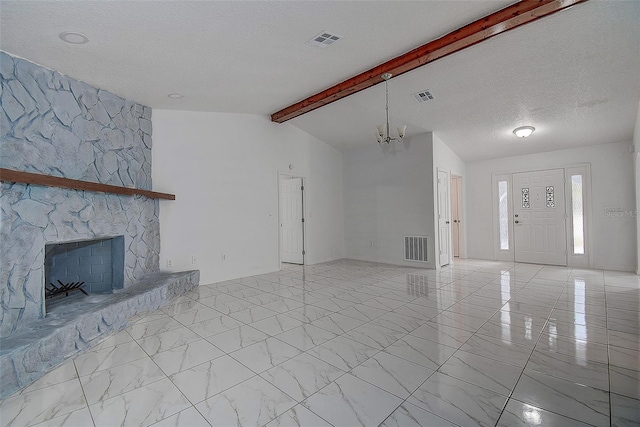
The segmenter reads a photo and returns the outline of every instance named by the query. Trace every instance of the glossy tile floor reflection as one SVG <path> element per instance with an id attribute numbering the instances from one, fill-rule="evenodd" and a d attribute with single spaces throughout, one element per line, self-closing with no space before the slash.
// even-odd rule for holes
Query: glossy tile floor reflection
<path id="1" fill-rule="evenodd" d="M 628 426 L 640 424 L 640 282 L 637 276 L 625 273 L 470 260 L 462 260 L 438 272 L 345 260 L 308 267 L 288 266 L 280 272 L 203 286 L 159 311 L 134 320 L 133 326 L 68 362 L 18 394 L 0 402 L 1 425 L 91 426 L 140 425 L 175 426 L 419 426 L 510 426 L 533 425 L 562 426 Z"/>

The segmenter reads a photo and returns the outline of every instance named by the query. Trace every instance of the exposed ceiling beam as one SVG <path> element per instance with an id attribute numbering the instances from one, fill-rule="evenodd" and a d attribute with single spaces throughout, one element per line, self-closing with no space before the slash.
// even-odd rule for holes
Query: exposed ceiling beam
<path id="1" fill-rule="evenodd" d="M 587 0 L 523 0 L 456 30 L 440 38 L 430 42 L 342 82 L 272 114 L 270 119 L 274 122 L 281 123 L 368 88 L 382 82 L 381 75 L 385 73 L 390 73 L 395 77 L 446 56 L 459 51 L 517 27 L 534 21 Z"/>

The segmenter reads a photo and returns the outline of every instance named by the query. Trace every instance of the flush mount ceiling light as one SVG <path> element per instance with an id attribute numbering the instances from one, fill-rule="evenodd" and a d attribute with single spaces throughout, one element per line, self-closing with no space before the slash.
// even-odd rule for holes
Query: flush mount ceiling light
<path id="1" fill-rule="evenodd" d="M 63 32 L 59 34 L 59 38 L 65 42 L 67 43 L 74 44 L 85 44 L 89 42 L 89 41 L 88 37 L 83 34 L 75 32 Z"/>
<path id="2" fill-rule="evenodd" d="M 166 96 L 170 97 L 168 98 L 175 99 L 179 99 L 184 97 L 185 96 L 179 93 L 172 93 Z"/>
<path id="3" fill-rule="evenodd" d="M 535 130 L 535 128 L 531 126 L 523 126 L 517 128 L 513 130 L 513 133 L 517 136 L 521 138 L 525 138 L 531 135 Z"/>
<path id="4" fill-rule="evenodd" d="M 377 139 L 379 144 L 382 145 L 383 142 L 388 144 L 392 141 L 402 142 L 405 135 L 406 129 L 406 125 L 401 127 L 397 127 L 398 137 L 391 137 L 390 131 L 389 118 L 389 102 L 388 85 L 388 81 L 393 75 L 389 73 L 384 73 L 381 77 L 385 82 L 386 104 L 386 125 L 377 125 Z"/>

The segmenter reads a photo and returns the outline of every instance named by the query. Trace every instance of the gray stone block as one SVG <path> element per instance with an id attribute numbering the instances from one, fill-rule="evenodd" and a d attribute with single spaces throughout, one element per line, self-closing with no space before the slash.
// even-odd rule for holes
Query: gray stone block
<path id="1" fill-rule="evenodd" d="M 85 342 L 89 342 L 97 338 L 100 334 L 99 326 L 102 320 L 102 315 L 99 313 L 94 313 L 85 317 L 82 322 L 76 322 L 76 328 L 78 332 L 79 338 Z"/>
<path id="2" fill-rule="evenodd" d="M 104 167 L 108 173 L 113 174 L 118 171 L 118 157 L 114 151 L 107 151 L 102 158 L 102 162 Z"/>
<path id="3" fill-rule="evenodd" d="M 83 141 L 98 141 L 100 138 L 103 125 L 96 121 L 92 120 L 88 120 L 81 116 L 77 116 L 74 120 L 71 126 L 71 129 L 74 134 L 79 136 Z"/>
<path id="4" fill-rule="evenodd" d="M 60 90 L 48 90 L 44 92 L 47 99 L 48 99 L 56 116 L 60 121 L 60 122 L 66 126 L 71 126 L 72 121 L 81 114 L 81 110 L 75 98 L 71 92 Z"/>
<path id="5" fill-rule="evenodd" d="M 16 63 L 15 72 L 16 77 L 27 91 L 31 97 L 35 100 L 37 109 L 39 110 L 40 114 L 46 113 L 51 107 L 49 102 L 46 98 L 44 92 L 36 81 L 33 74 L 39 72 L 30 62 L 21 60 Z"/>
<path id="6" fill-rule="evenodd" d="M 92 86 L 89 85 L 83 82 L 72 79 L 71 78 L 69 83 L 71 91 L 78 102 L 84 107 L 88 110 L 95 106 L 98 100 L 98 90 Z"/>
<path id="7" fill-rule="evenodd" d="M 128 120 L 127 119 L 126 115 L 123 115 L 123 113 L 119 113 L 112 117 L 113 122 L 117 128 L 121 129 L 125 129 L 130 128 L 130 124 Z"/>
<path id="8" fill-rule="evenodd" d="M 78 179 L 82 174 L 84 165 L 78 165 L 78 151 L 80 147 L 81 140 L 67 128 L 60 125 L 53 125 L 53 132 L 51 138 L 52 143 L 55 147 L 57 152 L 61 159 L 69 159 L 65 163 L 66 177 L 74 179 Z"/>
<path id="9" fill-rule="evenodd" d="M 35 101 L 19 81 L 14 79 L 7 82 L 7 84 L 12 93 L 14 97 L 24 108 L 25 112 L 29 113 L 33 111 L 36 107 L 36 103 Z"/>
<path id="10" fill-rule="evenodd" d="M 6 307 L 9 309 L 16 309 L 21 311 L 15 312 L 14 315 L 15 321 L 19 318 L 26 305 L 26 297 L 25 293 L 20 291 L 23 289 L 24 285 L 25 278 L 16 276 L 10 277 L 14 280 L 12 280 L 12 286 L 8 288 L 8 298 L 6 302 Z"/>
<path id="11" fill-rule="evenodd" d="M 16 139 L 25 140 L 25 131 L 29 130 L 33 121 L 37 119 L 38 115 L 38 111 L 33 111 L 30 113 L 26 113 L 19 118 L 13 123 L 12 136 Z"/>
<path id="12" fill-rule="evenodd" d="M 152 148 L 152 140 L 150 136 L 146 134 L 143 137 L 143 142 L 146 148 L 150 149 Z"/>
<path id="13" fill-rule="evenodd" d="M 64 77 L 59 73 L 53 73 L 50 80 L 49 81 L 49 88 L 56 91 L 59 91 L 65 88 L 63 83 Z"/>
<path id="14" fill-rule="evenodd" d="M 43 307 L 31 300 L 27 298 L 25 303 L 25 307 L 23 309 L 21 313 L 21 319 L 28 318 L 40 318 L 44 316 Z"/>
<path id="15" fill-rule="evenodd" d="M 142 118 L 140 120 L 140 128 L 145 134 L 150 135 L 152 134 L 152 125 L 151 120 L 150 120 Z"/>
<path id="16" fill-rule="evenodd" d="M 14 74 L 14 62 L 12 57 L 4 52 L 0 51 L 0 74 L 3 79 L 8 80 L 12 78 Z"/>
<path id="17" fill-rule="evenodd" d="M 90 108 L 89 112 L 92 118 L 97 121 L 104 126 L 109 126 L 111 119 L 107 112 L 102 103 L 98 100 L 94 106 Z"/>
<path id="18" fill-rule="evenodd" d="M 2 108 L 12 123 L 16 121 L 26 113 L 23 107 L 14 97 L 10 91 L 5 89 L 3 81 L 3 86 L 2 95 L 0 96 L 0 100 Z"/>
<path id="19" fill-rule="evenodd" d="M 46 226 L 48 222 L 48 214 L 55 209 L 53 206 L 29 199 L 22 199 L 13 205 L 13 210 L 17 213 L 21 220 L 33 226 L 42 228 Z"/>
<path id="20" fill-rule="evenodd" d="M 78 162 L 83 165 L 82 172 L 82 176 L 86 170 L 86 167 L 92 164 L 95 160 L 95 154 L 94 149 L 92 144 L 88 142 L 81 142 L 78 152 Z"/>
<path id="21" fill-rule="evenodd" d="M 0 108 L 0 139 L 4 139 L 10 134 L 11 128 L 11 123 L 8 117 L 4 111 L 4 110 Z M 1 99 L 1 93 L 0 95 L 0 101 Z"/>
<path id="22" fill-rule="evenodd" d="M 43 117 L 36 115 L 33 120 L 27 123 L 25 127 L 22 130 L 22 136 L 18 135 L 20 134 L 14 130 L 14 137 L 22 139 L 25 139 L 30 142 L 33 143 L 44 141 L 43 132 L 48 132 L 45 130 L 48 126 L 44 121 Z M 21 142 L 26 143 L 25 140 Z"/>
<path id="23" fill-rule="evenodd" d="M 107 113 L 112 119 L 116 117 L 120 112 L 124 106 L 123 99 L 107 91 L 102 90 L 98 90 L 98 97 L 100 101 L 104 107 Z"/>
<path id="24" fill-rule="evenodd" d="M 103 128 L 100 135 L 100 139 L 101 145 L 105 147 L 105 149 L 110 150 L 119 150 L 124 148 L 124 134 L 120 129 L 115 129 Z"/>

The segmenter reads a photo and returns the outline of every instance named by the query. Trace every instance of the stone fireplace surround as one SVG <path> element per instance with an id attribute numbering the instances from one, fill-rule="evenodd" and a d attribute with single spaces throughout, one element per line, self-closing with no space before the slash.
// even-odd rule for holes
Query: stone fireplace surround
<path id="1" fill-rule="evenodd" d="M 35 380 L 68 357 L 99 342 L 106 333 L 124 328 L 129 317 L 144 311 L 158 308 L 171 298 L 198 285 L 199 272 L 165 274 L 159 273 L 159 200 L 141 196 L 130 196 L 3 182 L 0 193 L 0 399 Z M 151 190 L 151 109 L 27 61 L 0 51 L 0 167 L 9 169 L 147 190 Z M 45 245 L 55 243 L 124 236 L 124 289 L 107 300 L 94 297 L 84 308 L 67 309 L 45 319 L 44 288 Z"/>

